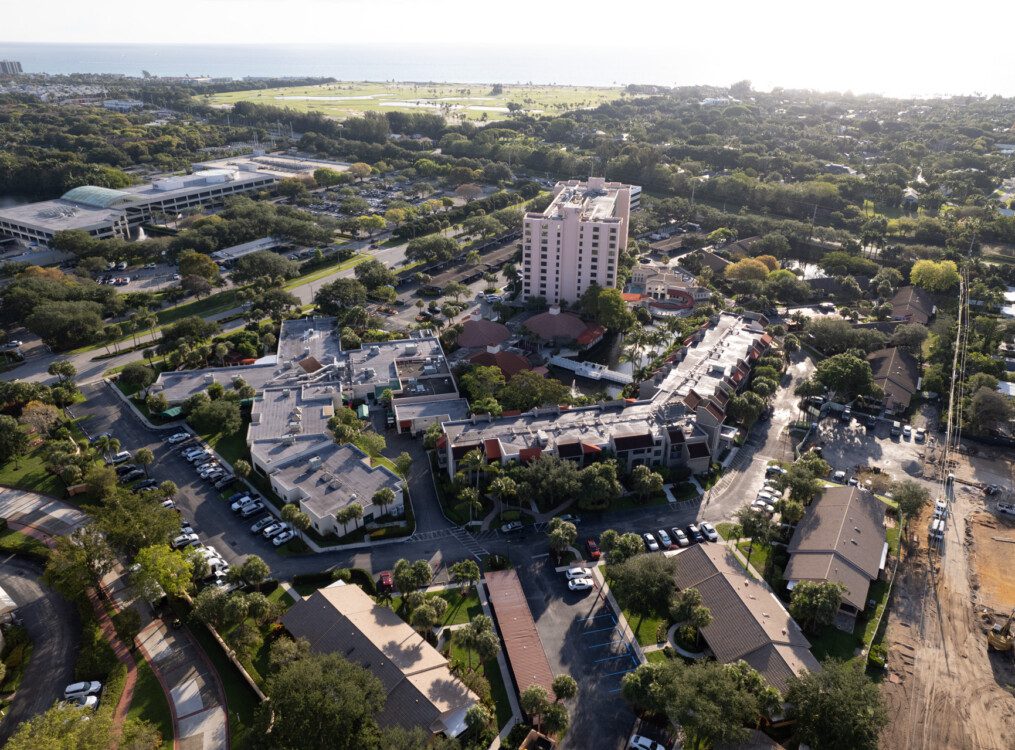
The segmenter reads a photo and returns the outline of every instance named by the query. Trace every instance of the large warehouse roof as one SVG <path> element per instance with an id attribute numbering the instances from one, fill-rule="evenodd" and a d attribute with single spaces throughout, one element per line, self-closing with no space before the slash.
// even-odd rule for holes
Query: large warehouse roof
<path id="1" fill-rule="evenodd" d="M 83 185 L 72 189 L 63 195 L 61 199 L 97 208 L 104 208 L 121 207 L 137 201 L 138 197 L 131 193 L 99 186 Z"/>

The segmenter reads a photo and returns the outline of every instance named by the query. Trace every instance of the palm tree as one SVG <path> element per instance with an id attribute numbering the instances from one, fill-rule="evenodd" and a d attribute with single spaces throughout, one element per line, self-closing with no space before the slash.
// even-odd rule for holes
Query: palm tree
<path id="1" fill-rule="evenodd" d="M 486 472 L 487 464 L 484 454 L 478 449 L 474 449 L 465 454 L 459 461 L 458 468 L 463 471 L 468 475 L 475 474 L 476 486 L 478 492 L 482 475 Z"/>

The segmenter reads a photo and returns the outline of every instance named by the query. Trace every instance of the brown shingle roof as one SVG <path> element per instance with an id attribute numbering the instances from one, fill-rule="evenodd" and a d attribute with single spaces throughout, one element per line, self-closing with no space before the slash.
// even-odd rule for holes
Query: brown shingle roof
<path id="1" fill-rule="evenodd" d="M 828 580 L 840 582 L 847 589 L 842 599 L 860 610 L 865 607 L 870 582 L 878 578 L 885 543 L 884 506 L 871 494 L 857 487 L 845 486 L 826 488 L 819 498 L 814 501 L 795 531 L 788 547 L 790 557 L 785 573 L 786 580 Z"/>
<path id="2" fill-rule="evenodd" d="M 501 635 L 504 647 L 519 694 L 532 685 L 539 685 L 551 693 L 553 676 L 543 648 L 529 607 L 516 572 L 512 570 L 487 572 L 484 580 Z"/>
<path id="3" fill-rule="evenodd" d="M 926 324 L 933 314 L 934 306 L 927 292 L 917 287 L 909 286 L 898 289 L 891 302 L 893 310 L 892 317 L 896 319 L 919 323 Z"/>
<path id="4" fill-rule="evenodd" d="M 422 726 L 431 731 L 441 731 L 441 718 L 445 713 L 466 709 L 477 702 L 475 694 L 451 674 L 444 657 L 389 608 L 379 606 L 356 585 L 333 585 L 319 590 L 292 606 L 282 618 L 282 624 L 295 638 L 306 637 L 315 653 L 335 653 L 366 668 L 379 679 L 387 695 L 384 707 L 378 717 L 380 726 L 398 725 L 408 728 Z"/>
<path id="5" fill-rule="evenodd" d="M 495 346 L 504 342 L 510 337 L 510 332 L 506 326 L 496 322 L 483 319 L 466 320 L 462 325 L 463 329 L 457 339 L 458 346 L 465 348 L 471 348 Z"/>
<path id="6" fill-rule="evenodd" d="M 702 630 L 702 635 L 719 662 L 728 663 L 742 659 L 758 670 L 773 687 L 785 692 L 789 677 L 805 670 L 816 671 L 821 667 L 809 650 L 809 642 L 767 585 L 749 578 L 728 547 L 708 544 L 691 546 L 676 555 L 676 583 L 679 589 L 696 588 L 712 615 L 712 622 Z"/>
<path id="7" fill-rule="evenodd" d="M 509 379 L 519 372 L 532 369 L 531 364 L 523 357 L 512 352 L 501 351 L 496 353 L 482 352 L 473 355 L 469 360 L 472 364 L 480 366 L 494 366 L 501 370 L 506 379 Z"/>
<path id="8" fill-rule="evenodd" d="M 549 341 L 557 339 L 564 339 L 577 340 L 586 330 L 589 326 L 578 316 L 572 313 L 564 312 L 555 313 L 546 312 L 536 315 L 526 320 L 523 326 L 544 340 Z"/>
<path id="9" fill-rule="evenodd" d="M 874 381 L 885 391 L 885 406 L 892 410 L 903 410 L 908 408 L 912 396 L 918 391 L 919 375 L 919 367 L 915 359 L 903 350 L 894 347 L 875 351 L 868 355 L 867 359 L 871 366 Z"/>

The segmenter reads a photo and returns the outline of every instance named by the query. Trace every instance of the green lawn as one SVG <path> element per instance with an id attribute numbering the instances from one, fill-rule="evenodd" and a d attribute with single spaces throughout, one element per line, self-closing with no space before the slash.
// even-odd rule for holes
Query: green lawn
<path id="1" fill-rule="evenodd" d="M 692 500 L 698 497 L 699 493 L 696 485 L 690 482 L 678 482 L 671 490 L 679 502 L 680 501 Z"/>
<path id="2" fill-rule="evenodd" d="M 445 591 L 429 593 L 428 597 L 439 597 L 445 599 L 449 605 L 446 615 L 441 625 L 454 625 L 467 623 L 482 613 L 482 608 L 477 594 L 474 589 L 470 589 L 469 593 L 463 595 L 463 589 L 450 589 Z M 401 606 L 402 597 L 394 596 L 391 600 L 391 608 L 397 612 Z"/>
<path id="3" fill-rule="evenodd" d="M 625 495 L 615 499 L 609 505 L 608 511 L 627 510 L 668 504 L 668 500 L 664 493 L 660 492 L 657 496 L 652 496 L 646 499 L 641 499 L 633 494 Z"/>
<path id="4" fill-rule="evenodd" d="M 134 693 L 128 713 L 128 718 L 143 719 L 151 722 L 159 729 L 163 740 L 162 747 L 166 749 L 172 749 L 174 737 L 171 711 L 164 692 L 155 674 L 145 659 L 137 659 L 137 680 Z"/>
<path id="5" fill-rule="evenodd" d="M 40 442 L 29 454 L 19 459 L 13 460 L 0 467 L 0 485 L 38 492 L 60 498 L 64 494 L 65 486 L 62 480 L 45 469 L 43 452 L 46 443 Z"/>
<path id="6" fill-rule="evenodd" d="M 859 639 L 853 634 L 842 631 L 832 626 L 826 626 L 819 635 L 805 634 L 810 642 L 813 655 L 820 661 L 830 658 L 835 658 L 841 660 L 849 660 L 854 658 L 856 650 L 860 645 Z"/>
<path id="7" fill-rule="evenodd" d="M 512 716 L 512 712 L 505 683 L 496 658 L 480 664 L 473 658 L 473 670 L 483 675 L 490 684 L 492 699 L 495 705 L 495 716 L 498 729 L 502 728 Z M 451 647 L 450 662 L 461 664 L 463 669 L 468 669 L 468 654 L 453 643 Z"/>
<path id="8" fill-rule="evenodd" d="M 23 554 L 38 558 L 48 557 L 49 549 L 44 543 L 37 539 L 23 533 L 5 528 L 0 533 L 0 554 L 6 555 L 13 554 Z"/>
<path id="9" fill-rule="evenodd" d="M 509 118 L 508 103 L 518 104 L 524 112 L 554 114 L 581 108 L 590 108 L 627 96 L 620 87 L 558 86 L 538 85 L 504 85 L 499 93 L 494 93 L 489 84 L 364 82 L 339 81 L 326 84 L 217 93 L 196 98 L 203 103 L 214 105 L 232 104 L 241 101 L 292 108 L 301 111 L 315 111 L 340 120 L 369 111 L 435 112 L 449 117 L 473 120 L 498 120 Z"/>
<path id="10" fill-rule="evenodd" d="M 751 552 L 749 562 L 758 572 L 764 575 L 771 553 L 771 548 L 766 545 L 755 543 Z M 737 546 L 746 559 L 751 545 L 750 540 L 741 540 Z"/>
<path id="11" fill-rule="evenodd" d="M 355 254 L 349 258 L 336 264 L 328 265 L 304 275 L 291 279 L 284 284 L 284 289 L 289 290 L 305 284 L 314 282 L 331 274 L 356 266 L 370 258 L 368 254 Z"/>
<path id="12" fill-rule="evenodd" d="M 670 659 L 662 649 L 653 651 L 644 654 L 649 663 L 664 663 L 669 661 Z"/>

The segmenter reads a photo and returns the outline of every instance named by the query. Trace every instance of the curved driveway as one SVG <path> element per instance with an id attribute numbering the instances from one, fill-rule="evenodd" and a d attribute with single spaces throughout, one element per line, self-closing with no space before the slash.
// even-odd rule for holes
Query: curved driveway
<path id="1" fill-rule="evenodd" d="M 15 694 L 10 708 L 0 725 L 0 743 L 5 742 L 11 733 L 23 722 L 47 710 L 62 694 L 63 688 L 72 681 L 79 640 L 80 626 L 76 607 L 40 583 L 42 568 L 38 564 L 13 556 L 0 560 L 0 586 L 18 603 L 18 612 L 33 643 L 34 648 L 20 686 Z"/>

